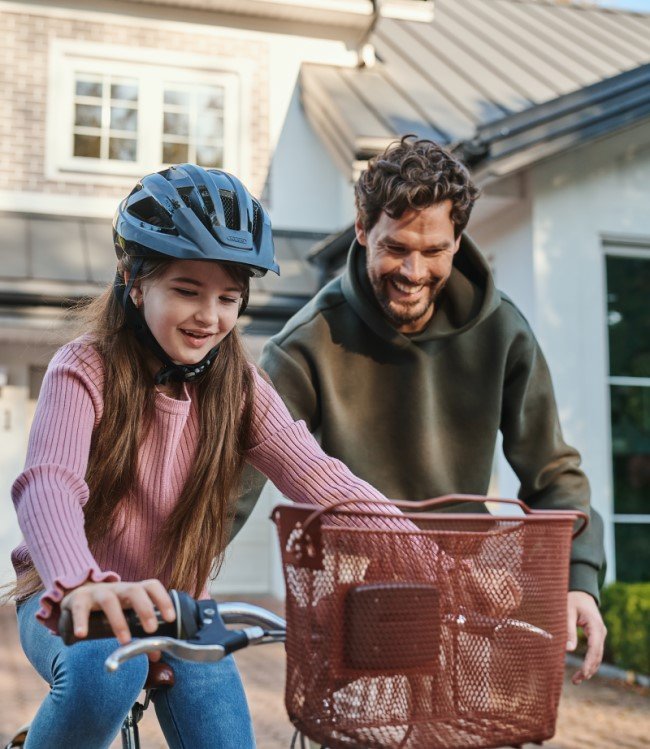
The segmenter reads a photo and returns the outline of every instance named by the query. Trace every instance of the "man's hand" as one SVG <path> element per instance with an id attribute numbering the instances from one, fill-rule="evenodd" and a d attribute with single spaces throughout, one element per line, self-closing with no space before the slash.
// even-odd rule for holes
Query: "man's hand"
<path id="1" fill-rule="evenodd" d="M 582 666 L 572 677 L 572 683 L 578 685 L 585 679 L 589 679 L 597 672 L 603 657 L 604 644 L 607 631 L 594 598 L 588 593 L 581 591 L 569 591 L 568 596 L 568 639 L 566 651 L 574 651 L 577 645 L 577 628 L 581 626 L 587 638 L 587 651 Z"/>

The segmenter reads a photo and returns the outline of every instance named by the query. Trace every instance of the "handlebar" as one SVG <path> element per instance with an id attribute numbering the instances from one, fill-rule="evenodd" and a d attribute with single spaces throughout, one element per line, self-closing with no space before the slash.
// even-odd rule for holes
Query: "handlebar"
<path id="1" fill-rule="evenodd" d="M 286 624 L 284 619 L 263 608 L 251 604 L 230 602 L 219 604 L 211 599 L 197 601 L 187 594 L 172 589 L 170 593 L 176 613 L 176 621 L 166 623 L 156 608 L 156 614 L 159 624 L 157 632 L 152 635 L 144 631 L 136 613 L 130 609 L 124 611 L 132 636 L 136 639 L 114 651 L 105 663 L 107 671 L 116 671 L 121 663 L 140 654 L 157 651 L 163 651 L 187 660 L 204 662 L 219 661 L 227 655 L 252 644 L 261 644 L 269 642 L 281 642 L 285 640 Z M 59 633 L 66 645 L 71 645 L 83 639 L 94 639 L 115 637 L 110 625 L 103 611 L 92 612 L 89 619 L 89 632 L 86 638 L 74 637 L 71 613 L 64 608 L 59 621 Z M 243 629 L 228 629 L 225 623 L 237 625 L 245 624 L 252 625 Z"/>
<path id="2" fill-rule="evenodd" d="M 176 622 L 162 622 L 158 632 L 152 635 L 145 633 L 134 610 L 126 610 L 125 614 L 133 635 L 136 639 L 116 649 L 105 661 L 105 669 L 115 672 L 123 662 L 145 653 L 162 651 L 179 658 L 196 662 L 215 662 L 234 652 L 248 646 L 276 642 L 284 642 L 286 638 L 286 622 L 282 617 L 253 604 L 234 602 L 218 603 L 212 599 L 197 601 L 187 594 L 171 589 L 170 594 L 176 610 Z M 449 612 L 442 614 L 442 623 L 458 631 L 495 638 L 514 631 L 534 637 L 549 640 L 554 639 L 550 633 L 530 623 L 510 618 L 496 618 L 462 609 L 454 613 Z M 113 632 L 103 612 L 92 612 L 88 639 L 114 637 Z M 58 629 L 66 645 L 79 641 L 74 637 L 70 612 L 63 610 Z M 225 624 L 250 625 L 242 629 L 228 629 Z M 163 618 L 156 612 L 159 622 Z"/>

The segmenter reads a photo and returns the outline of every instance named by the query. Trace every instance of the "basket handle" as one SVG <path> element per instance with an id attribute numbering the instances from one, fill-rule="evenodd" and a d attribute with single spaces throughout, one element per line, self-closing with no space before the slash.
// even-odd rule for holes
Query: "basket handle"
<path id="1" fill-rule="evenodd" d="M 378 499 L 343 499 L 337 500 L 328 505 L 319 508 L 307 517 L 303 525 L 303 531 L 306 531 L 309 525 L 322 515 L 346 505 L 363 504 L 389 505 L 410 510 L 422 510 L 447 504 L 469 503 L 473 502 L 483 504 L 487 501 L 498 503 L 516 505 L 522 508 L 526 515 L 530 515 L 548 512 L 559 514 L 565 513 L 570 514 L 581 520 L 582 524 L 572 535 L 573 541 L 584 532 L 589 522 L 588 514 L 578 510 L 534 510 L 521 500 L 510 498 L 499 498 L 465 494 L 451 494 L 442 496 L 419 501 Z M 371 515 L 370 511 L 363 510 L 359 512 Z M 393 514 L 383 516 L 395 517 Z"/>

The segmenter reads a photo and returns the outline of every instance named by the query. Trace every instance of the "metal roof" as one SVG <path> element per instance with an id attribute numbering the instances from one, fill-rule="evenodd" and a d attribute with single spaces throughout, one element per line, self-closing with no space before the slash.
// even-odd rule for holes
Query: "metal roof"
<path id="1" fill-rule="evenodd" d="M 650 63 L 650 13 L 634 13 L 583 5 L 562 5 L 543 0 L 436 0 L 434 20 L 427 24 L 381 17 L 370 38 L 378 58 L 375 66 L 355 69 L 320 65 L 303 65 L 301 80 L 302 101 L 309 120 L 341 168 L 353 177 L 365 160 L 402 134 L 413 133 L 451 146 L 472 141 L 481 146 L 476 157 L 489 157 L 486 147 L 517 122 L 520 132 L 530 125 L 537 128 L 551 103 L 560 101 L 566 111 L 580 109 L 583 92 Z M 644 74 L 635 79 L 624 79 L 628 94 L 637 101 L 634 117 L 648 116 L 642 105 L 648 96 Z M 611 127 L 629 123 L 632 113 L 623 122 L 610 121 Z M 611 107 L 618 107 L 624 99 L 611 98 Z"/>
<path id="2" fill-rule="evenodd" d="M 33 308 L 64 308 L 85 297 L 98 295 L 113 278 L 115 271 L 115 257 L 112 250 L 111 220 L 84 217 L 56 216 L 10 212 L 0 213 L 0 234 L 3 238 L 0 248 L 0 310 L 21 310 L 23 315 Z M 319 233 L 283 231 L 274 231 L 274 243 L 282 274 L 279 278 L 273 274 L 252 281 L 250 303 L 246 314 L 255 323 L 278 328 L 311 297 L 318 287 L 318 271 L 303 261 L 308 249 L 326 235 Z"/>

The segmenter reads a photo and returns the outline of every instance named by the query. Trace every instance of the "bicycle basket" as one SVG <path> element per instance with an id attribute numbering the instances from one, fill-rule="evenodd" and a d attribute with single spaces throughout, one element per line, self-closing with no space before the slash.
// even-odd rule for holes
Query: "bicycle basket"
<path id="1" fill-rule="evenodd" d="M 364 503 L 362 510 L 339 502 L 326 509 L 297 505 L 276 507 L 272 516 L 278 528 L 286 587 L 287 648 L 286 706 L 290 719 L 302 733 L 332 749 L 462 749 L 495 747 L 545 741 L 554 734 L 564 663 L 569 557 L 574 521 L 584 513 L 532 511 L 516 500 L 507 500 L 524 506 L 527 515 L 503 517 L 480 513 L 409 512 L 398 520 L 382 503 Z M 396 503 L 403 507 L 427 508 L 443 503 L 485 500 L 461 495 L 418 503 Z"/>

